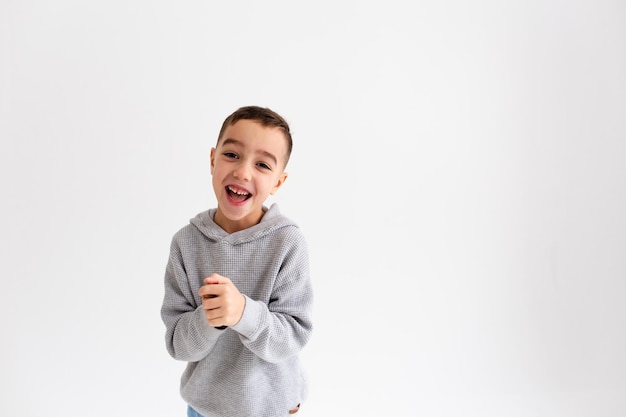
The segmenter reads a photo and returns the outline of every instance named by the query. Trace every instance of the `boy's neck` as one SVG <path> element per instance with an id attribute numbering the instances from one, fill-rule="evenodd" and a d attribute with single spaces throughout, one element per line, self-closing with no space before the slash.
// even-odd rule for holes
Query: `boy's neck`
<path id="1" fill-rule="evenodd" d="M 227 233 L 230 234 L 247 229 L 259 223 L 265 214 L 265 210 L 262 210 L 258 213 L 251 214 L 239 220 L 231 220 L 225 217 L 221 211 L 218 207 L 214 215 L 213 221 Z"/>

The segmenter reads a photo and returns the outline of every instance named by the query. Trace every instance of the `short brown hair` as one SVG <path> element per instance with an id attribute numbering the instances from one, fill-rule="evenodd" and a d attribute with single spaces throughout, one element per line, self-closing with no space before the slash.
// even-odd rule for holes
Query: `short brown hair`
<path id="1" fill-rule="evenodd" d="M 276 127 L 282 130 L 287 141 L 287 150 L 285 164 L 286 165 L 290 157 L 292 149 L 292 138 L 289 125 L 283 117 L 271 109 L 258 106 L 245 106 L 238 109 L 226 118 L 223 123 L 219 133 L 217 143 L 222 139 L 222 136 L 227 128 L 240 120 L 250 120 L 258 122 L 265 127 Z"/>

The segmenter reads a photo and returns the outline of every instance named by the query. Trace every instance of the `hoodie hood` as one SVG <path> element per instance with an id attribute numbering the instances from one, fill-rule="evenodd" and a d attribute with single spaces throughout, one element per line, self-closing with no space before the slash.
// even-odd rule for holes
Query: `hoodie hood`
<path id="1" fill-rule="evenodd" d="M 275 202 L 269 208 L 263 207 L 264 214 L 260 222 L 252 227 L 229 234 L 213 221 L 217 208 L 213 208 L 198 214 L 189 221 L 194 226 L 205 236 L 210 240 L 219 241 L 224 241 L 233 245 L 240 244 L 255 240 L 282 227 L 293 226 L 298 227 L 295 223 L 281 214 L 278 206 Z"/>

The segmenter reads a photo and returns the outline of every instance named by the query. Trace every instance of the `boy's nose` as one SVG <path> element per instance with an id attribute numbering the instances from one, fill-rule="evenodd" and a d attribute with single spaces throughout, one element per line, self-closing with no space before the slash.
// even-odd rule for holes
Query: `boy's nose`
<path id="1" fill-rule="evenodd" d="M 244 164 L 242 164 L 235 168 L 233 172 L 233 176 L 239 180 L 248 181 L 250 180 L 250 169 Z"/>

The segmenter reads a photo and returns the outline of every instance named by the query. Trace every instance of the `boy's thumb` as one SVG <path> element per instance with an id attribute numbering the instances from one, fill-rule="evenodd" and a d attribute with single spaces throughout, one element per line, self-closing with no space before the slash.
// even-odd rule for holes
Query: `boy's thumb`
<path id="1" fill-rule="evenodd" d="M 204 279 L 205 284 L 209 285 L 210 284 L 217 284 L 221 282 L 221 280 L 223 277 L 216 273 L 213 273 L 208 277 Z"/>

